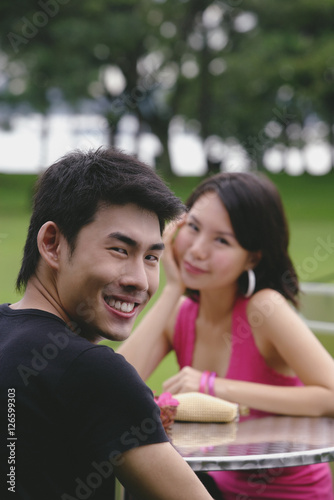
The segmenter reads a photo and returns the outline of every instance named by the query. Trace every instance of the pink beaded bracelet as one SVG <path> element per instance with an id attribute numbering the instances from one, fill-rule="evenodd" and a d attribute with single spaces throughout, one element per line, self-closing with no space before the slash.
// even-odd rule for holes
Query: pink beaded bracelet
<path id="1" fill-rule="evenodd" d="M 208 379 L 210 372 L 208 371 L 204 371 L 201 376 L 199 390 L 200 393 L 206 393 L 206 387 Z"/>
<path id="2" fill-rule="evenodd" d="M 217 375 L 216 372 L 211 372 L 208 378 L 208 389 L 209 395 L 214 396 L 215 396 L 214 386 L 214 382 Z"/>

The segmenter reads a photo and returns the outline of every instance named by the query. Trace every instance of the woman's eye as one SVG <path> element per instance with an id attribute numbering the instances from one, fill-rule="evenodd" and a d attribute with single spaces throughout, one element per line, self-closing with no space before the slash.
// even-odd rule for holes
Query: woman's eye
<path id="1" fill-rule="evenodd" d="M 223 245 L 229 245 L 229 243 L 226 238 L 217 238 L 218 243 L 221 243 Z"/>
<path id="2" fill-rule="evenodd" d="M 197 225 L 191 222 L 189 222 L 188 224 L 188 228 L 189 226 L 192 230 L 197 231 L 198 231 L 198 227 L 196 226 Z"/>

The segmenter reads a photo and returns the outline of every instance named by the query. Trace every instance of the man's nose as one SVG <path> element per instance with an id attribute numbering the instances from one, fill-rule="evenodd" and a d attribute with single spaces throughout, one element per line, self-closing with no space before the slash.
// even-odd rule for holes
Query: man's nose
<path id="1" fill-rule="evenodd" d="M 147 273 L 144 262 L 139 259 L 128 263 L 123 271 L 120 281 L 121 285 L 128 288 L 133 288 L 137 290 L 143 291 L 147 291 L 149 287 L 149 283 Z"/>

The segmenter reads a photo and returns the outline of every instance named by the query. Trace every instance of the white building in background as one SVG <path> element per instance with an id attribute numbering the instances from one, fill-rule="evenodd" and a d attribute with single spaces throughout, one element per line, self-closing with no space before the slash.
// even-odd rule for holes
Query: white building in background
<path id="1" fill-rule="evenodd" d="M 85 114 L 75 115 L 55 114 L 45 118 L 37 113 L 29 116 L 18 116 L 13 119 L 13 129 L 9 131 L 0 129 L 0 173 L 38 173 L 70 150 L 95 148 L 108 145 L 109 132 L 106 120 L 102 116 Z M 184 176 L 192 175 L 201 176 L 207 172 L 206 157 L 221 165 L 221 170 L 236 171 L 244 171 L 250 168 L 251 162 L 245 149 L 233 138 L 223 141 L 219 136 L 211 136 L 203 142 L 199 135 L 199 125 L 195 122 L 186 123 L 180 116 L 172 120 L 169 131 L 169 151 L 172 171 L 177 175 Z M 324 139 L 317 137 L 310 137 L 306 146 L 301 150 L 278 144 L 267 150 L 264 156 L 264 163 L 268 171 L 279 173 L 284 170 L 290 175 L 299 175 L 306 171 L 313 175 L 324 175 L 332 169 L 333 150 Z M 137 119 L 130 115 L 121 119 L 114 139 L 116 147 L 130 154 L 136 154 L 143 161 L 154 167 L 157 157 L 162 153 L 162 146 L 159 139 L 154 134 L 146 132 L 139 134 Z M 43 129 L 46 133 L 43 137 Z"/>

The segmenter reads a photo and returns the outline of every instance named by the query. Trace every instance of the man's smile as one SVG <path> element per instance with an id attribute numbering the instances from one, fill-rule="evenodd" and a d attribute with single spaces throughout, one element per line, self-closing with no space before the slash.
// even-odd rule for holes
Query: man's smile
<path id="1" fill-rule="evenodd" d="M 139 304 L 135 302 L 129 302 L 118 300 L 114 298 L 106 296 L 105 298 L 104 296 L 104 300 L 110 307 L 122 312 L 129 313 L 133 311 L 136 306 L 137 308 Z"/>

